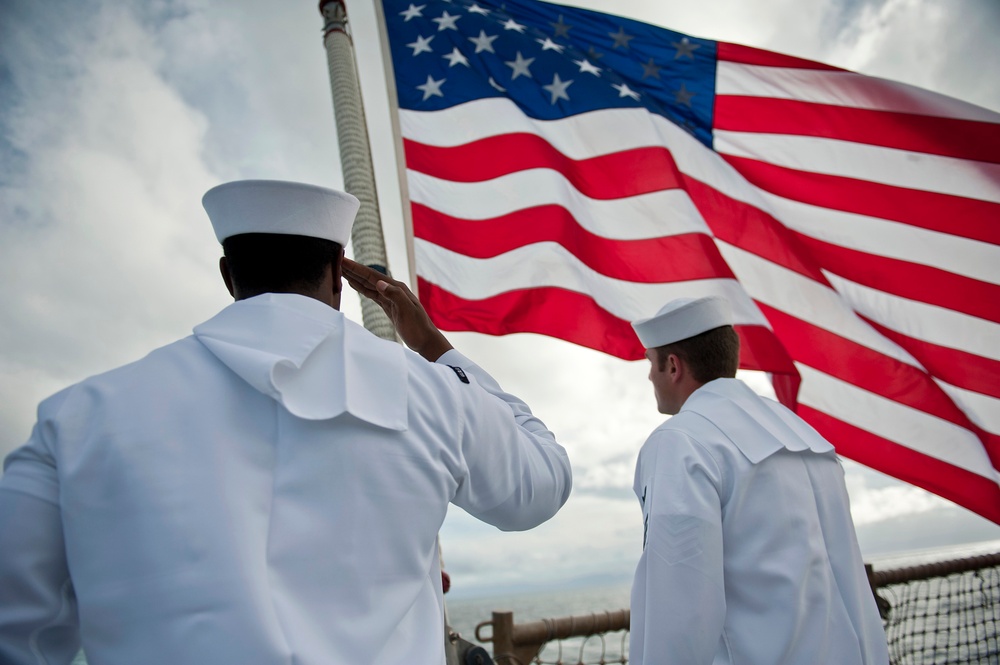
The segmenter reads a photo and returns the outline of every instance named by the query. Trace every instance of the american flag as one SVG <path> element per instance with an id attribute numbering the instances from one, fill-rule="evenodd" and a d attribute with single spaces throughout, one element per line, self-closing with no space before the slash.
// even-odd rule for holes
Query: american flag
<path id="1" fill-rule="evenodd" d="M 632 360 L 644 353 L 628 322 L 651 314 L 673 297 L 719 294 L 732 301 L 742 342 L 741 367 L 770 372 L 778 396 L 833 443 L 840 454 L 941 495 L 1000 524 L 1000 144 L 1000 114 L 928 91 L 776 53 L 688 36 L 629 19 L 531 0 L 383 0 L 403 140 L 419 297 L 440 328 L 495 334 L 534 331 Z"/>

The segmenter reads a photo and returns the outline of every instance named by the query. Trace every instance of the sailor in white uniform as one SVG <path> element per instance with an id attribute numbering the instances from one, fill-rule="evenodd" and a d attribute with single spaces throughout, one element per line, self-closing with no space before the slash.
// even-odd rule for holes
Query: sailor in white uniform
<path id="1" fill-rule="evenodd" d="M 82 645 L 92 665 L 355 665 L 444 663 L 442 582 L 436 538 L 450 502 L 502 530 L 528 530 L 553 516 L 570 494 L 571 472 L 565 451 L 522 401 L 502 391 L 488 374 L 450 347 L 405 286 L 342 257 L 359 201 L 350 195 L 307 185 L 269 181 L 242 181 L 213 188 L 203 200 L 226 256 L 222 273 L 237 301 L 182 339 L 130 364 L 73 385 L 41 403 L 29 442 L 8 456 L 0 483 L 0 664 L 69 663 Z M 372 335 L 339 313 L 342 267 L 353 283 L 389 310 L 403 340 L 424 356 Z"/>
<path id="2" fill-rule="evenodd" d="M 650 376 L 660 413 L 675 414 L 653 432 L 640 450 L 633 487 L 641 503 L 644 526 L 644 549 L 635 574 L 631 603 L 630 662 L 640 665 L 844 665 L 889 663 L 885 634 L 865 572 L 852 521 L 842 468 L 832 446 L 798 416 L 774 401 L 760 397 L 735 377 L 740 347 L 727 301 L 717 297 L 671 301 L 656 316 L 633 323 L 650 363 Z"/>

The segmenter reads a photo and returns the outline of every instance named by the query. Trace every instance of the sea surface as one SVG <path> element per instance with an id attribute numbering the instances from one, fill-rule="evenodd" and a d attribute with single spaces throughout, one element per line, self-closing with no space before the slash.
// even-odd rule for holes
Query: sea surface
<path id="1" fill-rule="evenodd" d="M 450 626 L 466 640 L 481 645 L 492 655 L 491 644 L 476 640 L 476 626 L 491 620 L 493 611 L 512 611 L 515 623 L 582 615 L 610 610 L 626 609 L 629 605 L 630 583 L 540 591 L 531 591 L 506 595 L 496 594 L 480 597 L 457 598 L 445 596 Z M 866 558 L 866 562 L 872 564 L 875 570 L 887 570 L 990 553 L 1000 552 L 1000 540 L 891 554 Z M 627 653 L 627 632 L 611 633 L 602 645 L 599 639 L 562 641 L 562 654 L 556 651 L 561 645 L 550 645 L 541 654 L 544 661 L 577 662 L 581 660 L 596 662 L 603 654 L 607 662 L 620 662 L 621 656 Z M 87 665 L 81 653 L 74 661 L 72 665 Z M 492 633 L 489 626 L 483 628 L 482 633 L 486 638 Z"/>

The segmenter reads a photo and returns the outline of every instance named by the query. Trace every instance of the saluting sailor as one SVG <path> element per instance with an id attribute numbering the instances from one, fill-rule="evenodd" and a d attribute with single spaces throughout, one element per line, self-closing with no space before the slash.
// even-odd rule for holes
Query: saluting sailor
<path id="1" fill-rule="evenodd" d="M 832 446 L 798 416 L 777 402 L 760 397 L 736 377 L 740 345 L 727 300 L 717 297 L 672 300 L 653 317 L 632 323 L 650 361 L 650 378 L 660 413 L 674 415 L 651 434 L 638 455 L 634 486 L 644 518 L 644 550 L 635 574 L 631 604 L 630 662 L 640 665 L 680 664 L 687 665 L 883 665 L 888 663 L 886 639 L 864 568 L 851 517 L 842 468 Z"/>
<path id="2" fill-rule="evenodd" d="M 0 483 L 0 663 L 69 663 L 82 645 L 92 663 L 104 665 L 355 665 L 444 663 L 442 582 L 436 539 L 450 502 L 502 530 L 528 530 L 553 516 L 570 495 L 571 471 L 565 451 L 522 401 L 504 392 L 487 373 L 452 348 L 404 285 L 342 257 L 359 202 L 349 194 L 303 184 L 269 181 L 239 181 L 212 188 L 202 200 L 224 251 L 221 273 L 236 302 L 186 336 L 133 363 L 73 385 L 41 403 L 29 442 L 8 456 Z M 372 335 L 340 314 L 341 276 L 385 308 L 410 350 Z"/>

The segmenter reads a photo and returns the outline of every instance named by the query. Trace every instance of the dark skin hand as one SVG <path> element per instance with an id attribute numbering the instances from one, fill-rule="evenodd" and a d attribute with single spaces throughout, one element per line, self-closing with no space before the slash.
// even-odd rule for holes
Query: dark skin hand
<path id="1" fill-rule="evenodd" d="M 386 313 L 400 337 L 407 346 L 429 361 L 434 362 L 453 347 L 432 322 L 418 299 L 405 284 L 345 257 L 342 264 L 343 276 L 354 290 L 377 303 Z"/>

